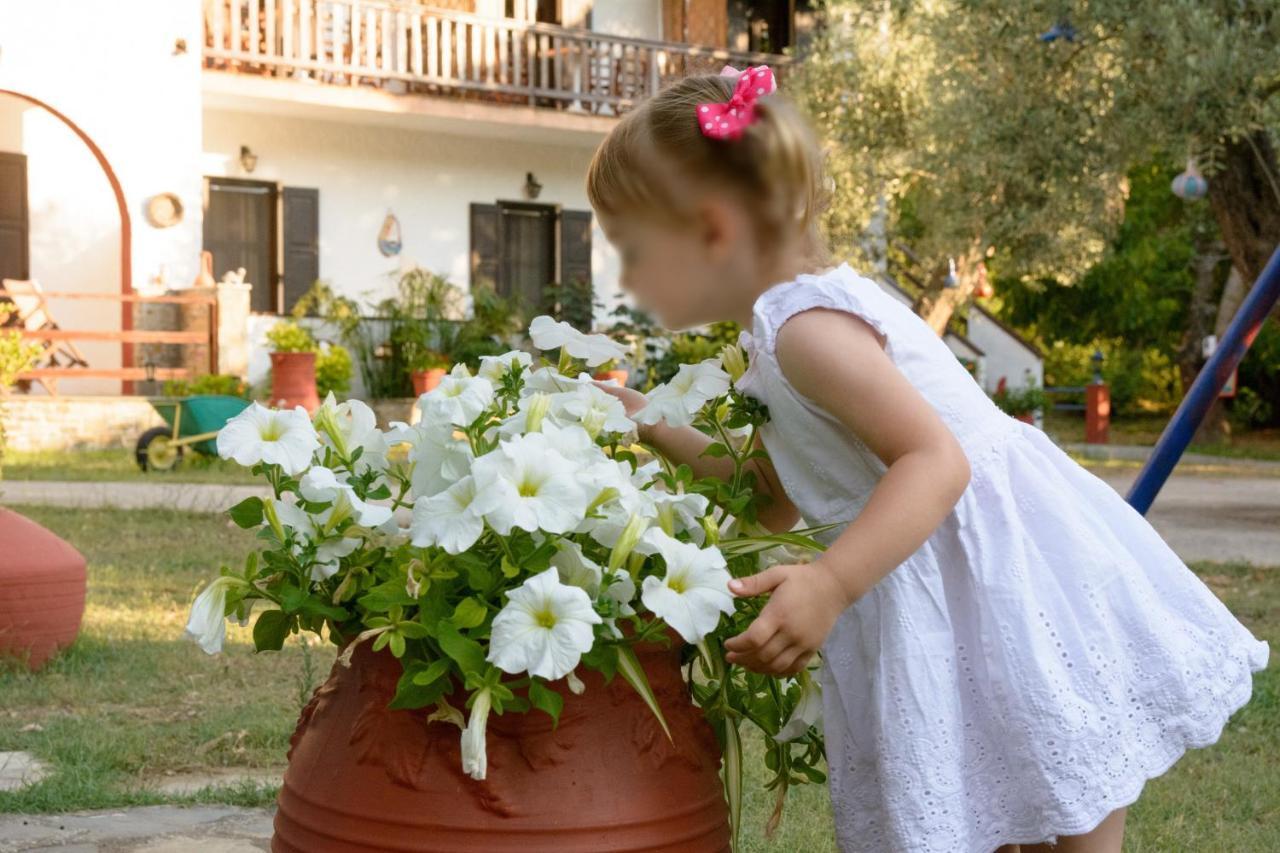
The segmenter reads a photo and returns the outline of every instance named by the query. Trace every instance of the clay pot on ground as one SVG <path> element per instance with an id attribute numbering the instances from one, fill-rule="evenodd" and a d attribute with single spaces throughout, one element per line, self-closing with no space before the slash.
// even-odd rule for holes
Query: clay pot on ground
<path id="1" fill-rule="evenodd" d="M 283 409 L 292 409 L 301 404 L 307 412 L 314 412 L 320 403 L 316 385 L 315 369 L 316 353 L 312 352 L 270 352 L 272 377 L 271 405 Z"/>
<path id="2" fill-rule="evenodd" d="M 592 377 L 598 380 L 605 381 L 612 379 L 617 381 L 619 385 L 626 386 L 629 373 L 627 369 L 612 369 L 614 370 L 600 371 L 596 372 Z"/>
<path id="3" fill-rule="evenodd" d="M 1024 413 L 1013 416 L 1018 420 L 1028 424 L 1035 425 L 1035 418 L 1033 413 Z"/>
<path id="4" fill-rule="evenodd" d="M 78 634 L 85 604 L 86 584 L 86 565 L 84 557 L 72 546 L 39 524 L 13 511 L 0 507 L 0 571 L 0 655 L 24 659 L 31 670 L 39 669 L 60 649 L 71 644 Z"/>
<path id="5" fill-rule="evenodd" d="M 418 397 L 435 389 L 443 378 L 448 372 L 446 368 L 432 368 L 427 370 L 410 372 L 414 390 L 414 394 Z"/>
<path id="6" fill-rule="evenodd" d="M 672 732 L 670 742 L 651 711 L 620 675 L 606 685 L 601 675 L 582 666 L 576 671 L 587 687 L 580 696 L 566 691 L 563 679 L 549 685 L 565 697 L 558 727 L 542 712 L 491 714 L 487 725 L 487 778 L 477 782 L 461 770 L 460 729 L 450 722 L 426 720 L 432 709 L 388 710 L 402 666 L 387 650 L 372 652 L 367 642 L 355 648 L 350 669 L 337 664 L 302 712 L 289 749 L 289 763 L 279 795 L 272 850 L 278 853 L 393 850 L 433 853 L 479 850 L 489 853 L 665 851 L 669 853 L 726 853 L 730 848 L 727 806 L 719 773 L 721 754 L 715 734 L 693 703 L 679 667 L 680 647 L 639 646 L 636 651 Z M 465 694 L 448 699 L 455 708 L 464 708 Z"/>

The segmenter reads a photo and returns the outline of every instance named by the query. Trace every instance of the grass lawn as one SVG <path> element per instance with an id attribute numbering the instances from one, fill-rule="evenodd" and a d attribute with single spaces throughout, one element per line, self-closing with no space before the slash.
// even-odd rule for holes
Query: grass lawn
<path id="1" fill-rule="evenodd" d="M 166 472 L 143 472 L 136 463 L 133 449 L 120 448 L 107 450 L 5 452 L 3 460 L 3 478 L 13 480 L 72 481 L 130 481 L 163 483 L 182 482 L 237 484 L 261 484 L 246 469 L 233 462 L 199 454 L 188 448 L 183 459 L 176 469 Z"/>
<path id="2" fill-rule="evenodd" d="M 1188 452 L 1227 457 L 1266 460 L 1280 460 L 1280 429 L 1258 429 L 1234 434 L 1228 443 L 1189 445 Z M 1112 419 L 1109 438 L 1113 444 L 1151 446 L 1155 444 L 1170 419 L 1169 415 L 1143 415 Z M 1058 441 L 1065 443 L 1082 443 L 1085 437 L 1085 427 L 1083 413 L 1046 412 L 1044 429 Z"/>
<path id="3" fill-rule="evenodd" d="M 238 563 L 252 537 L 215 516 L 174 513 L 24 507 L 19 509 L 76 545 L 89 558 L 90 593 L 80 640 L 34 677 L 11 667 L 0 669 L 0 750 L 29 750 L 55 768 L 52 777 L 21 792 L 0 793 L 0 812 L 47 812 L 165 802 L 221 802 L 266 806 L 274 801 L 276 786 L 247 784 L 183 797 L 158 795 L 154 785 L 168 774 L 238 768 L 280 769 L 298 710 L 333 662 L 332 646 L 305 647 L 293 639 L 280 654 L 253 655 L 247 630 L 230 625 L 227 652 L 211 658 L 180 637 L 191 593 L 224 562 Z M 1270 668 L 1256 677 L 1254 699 L 1233 718 L 1218 744 L 1188 753 L 1167 775 L 1149 782 L 1140 801 L 1129 811 L 1127 851 L 1280 850 L 1280 662 L 1275 654 Z M 825 787 L 809 785 L 791 793 L 783 823 L 774 839 L 766 842 L 759 833 L 772 807 L 772 795 L 761 787 L 758 774 L 748 779 L 744 837 L 746 851 L 835 851 Z M 1280 571 L 1204 563 L 1195 569 L 1254 632 L 1280 649 Z M 758 741 L 747 740 L 747 768 L 761 767 Z"/>

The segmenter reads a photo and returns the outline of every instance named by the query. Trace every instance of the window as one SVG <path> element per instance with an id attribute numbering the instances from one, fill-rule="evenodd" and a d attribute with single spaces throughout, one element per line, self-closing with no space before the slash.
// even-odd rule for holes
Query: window
<path id="1" fill-rule="evenodd" d="M 490 285 L 501 295 L 517 298 L 528 315 L 550 310 L 583 329 L 591 324 L 591 211 L 562 210 L 556 206 L 514 202 L 471 205 L 471 285 Z M 574 289 L 581 298 L 566 298 Z"/>
<path id="2" fill-rule="evenodd" d="M 26 158 L 24 154 L 0 152 L 0 278 L 23 280 L 29 279 L 29 231 Z"/>

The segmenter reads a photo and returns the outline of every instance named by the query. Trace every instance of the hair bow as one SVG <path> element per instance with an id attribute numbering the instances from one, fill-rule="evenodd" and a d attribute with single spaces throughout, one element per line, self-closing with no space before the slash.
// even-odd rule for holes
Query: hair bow
<path id="1" fill-rule="evenodd" d="M 715 139 L 726 140 L 738 139 L 755 118 L 755 103 L 759 97 L 776 90 L 774 74 L 768 66 L 761 65 L 738 71 L 726 65 L 720 76 L 736 76 L 735 89 L 729 100 L 723 103 L 705 103 L 697 105 L 697 116 L 700 129 L 704 136 Z"/>

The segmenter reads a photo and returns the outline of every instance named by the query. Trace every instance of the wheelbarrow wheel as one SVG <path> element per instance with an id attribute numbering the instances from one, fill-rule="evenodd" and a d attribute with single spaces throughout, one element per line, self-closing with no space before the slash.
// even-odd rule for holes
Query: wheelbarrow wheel
<path id="1" fill-rule="evenodd" d="M 135 452 L 136 462 L 143 471 L 168 471 L 177 467 L 183 456 L 183 447 L 174 442 L 171 430 L 166 427 L 155 427 L 143 433 L 138 440 Z"/>

